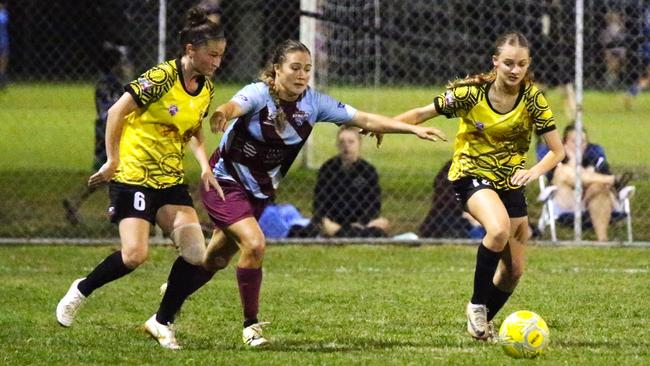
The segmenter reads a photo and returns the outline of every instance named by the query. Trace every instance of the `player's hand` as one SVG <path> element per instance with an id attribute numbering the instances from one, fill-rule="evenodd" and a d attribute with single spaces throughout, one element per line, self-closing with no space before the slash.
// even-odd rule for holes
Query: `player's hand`
<path id="1" fill-rule="evenodd" d="M 214 133 L 224 132 L 228 121 L 225 114 L 222 112 L 218 110 L 214 112 L 210 118 L 210 124 L 211 132 Z"/>
<path id="2" fill-rule="evenodd" d="M 113 177 L 117 168 L 117 163 L 107 162 L 102 165 L 98 171 L 89 178 L 88 183 L 88 187 L 95 187 L 102 184 L 110 181 Z"/>
<path id="3" fill-rule="evenodd" d="M 537 170 L 532 169 L 528 170 L 522 169 L 515 172 L 511 177 L 511 183 L 516 186 L 525 186 L 529 183 L 534 181 L 538 179 L 541 174 L 536 171 Z"/>
<path id="4" fill-rule="evenodd" d="M 413 126 L 413 133 L 422 139 L 433 141 L 438 141 L 438 139 L 443 141 L 447 141 L 447 137 L 442 131 L 436 128 L 431 127 Z"/>
<path id="5" fill-rule="evenodd" d="M 201 178 L 202 184 L 206 192 L 210 190 L 210 187 L 214 188 L 217 192 L 221 199 L 225 201 L 225 196 L 222 189 L 213 174 L 212 171 L 206 170 L 208 171 L 202 171 L 201 176 Z"/>
<path id="6" fill-rule="evenodd" d="M 361 129 L 359 132 L 360 135 L 367 135 L 376 139 L 376 147 L 379 148 L 383 142 L 384 134 L 373 132 L 367 130 Z"/>

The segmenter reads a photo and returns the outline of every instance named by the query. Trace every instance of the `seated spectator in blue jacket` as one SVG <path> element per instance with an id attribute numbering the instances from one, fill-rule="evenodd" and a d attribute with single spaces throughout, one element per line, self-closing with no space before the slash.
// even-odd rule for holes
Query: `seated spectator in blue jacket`
<path id="1" fill-rule="evenodd" d="M 385 237 L 389 228 L 389 221 L 385 218 L 380 216 L 381 204 L 381 190 L 376 169 L 369 163 L 361 158 L 361 137 L 357 128 L 344 126 L 337 132 L 337 145 L 339 154 L 325 162 L 319 170 L 314 195 L 313 209 L 314 213 L 313 223 L 321 225 L 321 234 L 327 237 Z"/>
<path id="2" fill-rule="evenodd" d="M 620 176 L 612 175 L 603 147 L 589 142 L 586 133 L 583 129 L 581 146 L 582 152 L 582 160 L 578 169 L 583 189 L 581 208 L 589 214 L 584 223 L 593 227 L 598 241 L 608 241 L 608 226 L 611 221 L 616 202 L 615 193 L 626 185 L 632 177 L 632 173 L 625 173 Z M 559 216 L 559 221 L 568 224 L 572 223 L 573 215 L 576 205 L 574 192 L 576 180 L 576 151 L 578 134 L 574 125 L 570 124 L 564 130 L 563 139 L 566 155 L 566 159 L 554 169 L 548 178 L 551 183 L 557 187 L 557 192 L 553 200 L 555 211 Z M 537 148 L 537 156 L 543 153 L 544 145 L 540 144 Z"/>

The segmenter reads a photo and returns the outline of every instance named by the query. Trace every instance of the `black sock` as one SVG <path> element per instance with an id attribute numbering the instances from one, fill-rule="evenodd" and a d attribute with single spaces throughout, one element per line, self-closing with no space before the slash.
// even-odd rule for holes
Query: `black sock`
<path id="1" fill-rule="evenodd" d="M 248 319 L 244 320 L 243 325 L 244 328 L 248 328 L 246 327 L 250 326 L 259 322 L 257 318 L 250 318 L 252 319 Z"/>
<path id="2" fill-rule="evenodd" d="M 156 319 L 159 323 L 164 324 L 173 323 L 176 315 L 187 298 L 210 280 L 214 276 L 215 272 L 208 271 L 201 266 L 193 265 L 189 263 L 179 256 L 174 263 L 170 271 L 167 283 L 167 288 L 156 314 Z"/>
<path id="3" fill-rule="evenodd" d="M 496 286 L 493 283 L 486 304 L 488 311 L 487 316 L 487 320 L 491 321 L 508 300 L 512 293 L 513 292 L 507 292 L 500 289 Z"/>
<path id="4" fill-rule="evenodd" d="M 486 304 L 492 284 L 493 278 L 497 268 L 501 253 L 490 250 L 481 243 L 478 248 L 474 278 L 474 291 L 471 300 L 472 304 Z"/>
<path id="5" fill-rule="evenodd" d="M 117 251 L 107 257 L 83 280 L 78 285 L 78 289 L 83 295 L 87 297 L 95 290 L 110 282 L 120 278 L 133 271 L 133 269 L 126 267 L 122 259 L 121 251 Z"/>

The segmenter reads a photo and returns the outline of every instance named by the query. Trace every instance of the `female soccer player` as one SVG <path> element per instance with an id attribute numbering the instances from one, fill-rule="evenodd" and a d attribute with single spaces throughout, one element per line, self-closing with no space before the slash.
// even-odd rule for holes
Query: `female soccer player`
<path id="1" fill-rule="evenodd" d="M 89 185 L 94 186 L 109 181 L 110 209 L 111 222 L 118 223 L 122 249 L 110 255 L 84 278 L 75 280 L 57 306 L 56 315 L 59 323 L 67 328 L 71 325 L 80 306 L 94 290 L 131 272 L 147 259 L 150 227 L 156 223 L 168 234 L 181 253 L 172 268 L 201 266 L 205 252 L 205 241 L 193 203 L 184 180 L 183 158 L 185 145 L 189 144 L 202 169 L 201 178 L 204 187 L 212 187 L 218 196 L 223 193 L 212 173 L 204 147 L 204 138 L 201 127 L 203 118 L 207 115 L 214 88 L 210 78 L 219 66 L 226 46 L 222 27 L 208 20 L 204 11 L 191 8 L 179 37 L 182 51 L 180 58 L 157 65 L 126 86 L 126 91 L 109 110 L 106 131 L 107 162 L 89 179 Z M 164 321 L 153 317 L 145 323 L 146 330 L 167 348 L 178 348 L 173 332 Z M 175 275 L 182 276 L 184 272 L 175 270 Z"/>
<path id="2" fill-rule="evenodd" d="M 298 41 L 288 40 L 277 46 L 267 66 L 261 73 L 260 80 L 243 88 L 228 102 L 218 107 L 210 119 L 212 132 L 226 131 L 212 157 L 213 171 L 225 195 L 225 200 L 215 189 L 201 190 L 203 203 L 216 227 L 208 248 L 205 265 L 212 273 L 208 274 L 193 266 L 189 282 L 180 282 L 182 277 L 170 275 L 166 291 L 157 314 L 158 319 L 171 322 L 185 299 L 209 280 L 216 271 L 225 268 L 234 254 L 241 249 L 236 271 L 244 315 L 243 342 L 253 348 L 268 343 L 262 334 L 262 326 L 257 317 L 262 274 L 262 265 L 265 249 L 265 238 L 257 221 L 309 135 L 316 122 L 323 121 L 345 124 L 380 133 L 412 133 L 423 139 L 434 141 L 445 138 L 441 130 L 405 124 L 380 115 L 363 112 L 308 87 L 312 66 L 311 55 L 307 47 Z M 236 120 L 225 130 L 226 124 L 231 118 Z"/>
<path id="3" fill-rule="evenodd" d="M 553 115 L 543 95 L 531 81 L 528 72 L 531 61 L 527 39 L 519 32 L 510 32 L 498 38 L 492 60 L 494 68 L 491 72 L 472 76 L 452 82 L 444 93 L 434 98 L 432 104 L 407 111 L 395 118 L 408 123 L 419 124 L 440 114 L 449 118 L 460 117 L 461 121 L 455 141 L 455 150 L 448 178 L 453 184 L 456 195 L 466 209 L 487 231 L 478 249 L 472 298 L 466 307 L 468 332 L 476 339 L 486 339 L 491 336 L 492 328 L 491 320 L 510 297 L 523 273 L 525 262 L 524 250 L 528 235 L 527 206 L 523 187 L 556 166 L 564 157 L 563 146 L 555 125 Z M 533 130 L 544 138 L 550 150 L 541 161 L 527 170 L 525 160 Z"/>

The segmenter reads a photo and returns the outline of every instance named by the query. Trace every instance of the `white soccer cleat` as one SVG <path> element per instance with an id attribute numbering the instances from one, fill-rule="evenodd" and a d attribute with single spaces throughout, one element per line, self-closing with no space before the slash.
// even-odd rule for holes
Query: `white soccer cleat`
<path id="1" fill-rule="evenodd" d="M 161 346 L 165 348 L 173 350 L 177 350 L 181 349 L 175 337 L 175 331 L 172 324 L 166 325 L 160 324 L 156 319 L 156 314 L 155 314 L 146 321 L 144 325 L 145 331 L 158 341 Z"/>
<path id="2" fill-rule="evenodd" d="M 476 305 L 469 302 L 466 307 L 467 325 L 467 330 L 470 335 L 475 338 L 481 340 L 485 340 L 488 336 L 488 332 L 487 309 L 485 305 Z"/>
<path id="3" fill-rule="evenodd" d="M 59 302 L 56 309 L 56 315 L 58 323 L 62 326 L 67 327 L 71 326 L 79 309 L 87 298 L 78 290 L 78 284 L 85 278 L 81 278 L 74 281 L 65 295 Z"/>
<path id="4" fill-rule="evenodd" d="M 264 346 L 270 342 L 262 335 L 263 327 L 270 324 L 270 322 L 258 322 L 260 323 L 253 324 L 243 329 L 243 334 L 242 339 L 245 344 L 251 347 L 257 347 Z"/>

